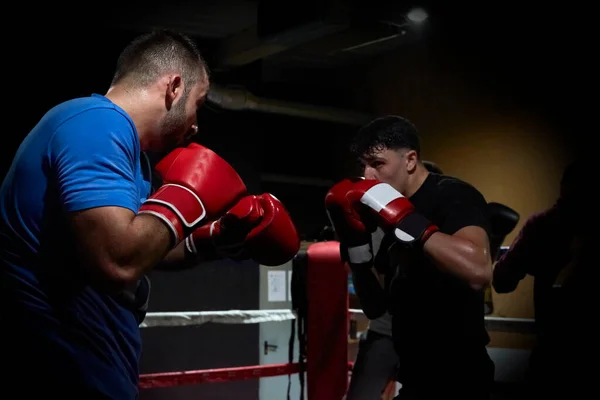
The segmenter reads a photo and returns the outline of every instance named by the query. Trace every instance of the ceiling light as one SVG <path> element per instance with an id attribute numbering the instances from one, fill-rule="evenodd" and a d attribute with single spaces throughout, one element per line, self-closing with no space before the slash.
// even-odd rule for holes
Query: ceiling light
<path id="1" fill-rule="evenodd" d="M 407 17 L 411 22 L 416 23 L 421 23 L 425 21 L 428 17 L 428 13 L 422 8 L 413 8 L 407 13 Z"/>

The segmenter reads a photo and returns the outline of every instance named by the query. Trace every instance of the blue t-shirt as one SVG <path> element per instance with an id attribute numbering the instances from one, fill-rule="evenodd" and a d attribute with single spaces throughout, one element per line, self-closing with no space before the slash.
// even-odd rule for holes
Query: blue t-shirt
<path id="1" fill-rule="evenodd" d="M 112 296 L 90 286 L 89 272 L 77 257 L 77 247 L 67 226 L 67 213 L 103 206 L 119 206 L 137 212 L 142 202 L 150 193 L 149 164 L 141 152 L 136 128 L 128 115 L 104 96 L 94 95 L 64 102 L 51 109 L 31 131 L 20 146 L 0 190 L 0 266 L 2 318 L 13 327 L 15 347 L 22 346 L 22 350 L 35 357 L 31 367 L 37 369 L 49 368 L 55 379 L 70 379 L 114 399 L 133 399 L 138 393 L 138 363 L 141 351 L 139 324 L 132 307 L 117 296 Z"/>

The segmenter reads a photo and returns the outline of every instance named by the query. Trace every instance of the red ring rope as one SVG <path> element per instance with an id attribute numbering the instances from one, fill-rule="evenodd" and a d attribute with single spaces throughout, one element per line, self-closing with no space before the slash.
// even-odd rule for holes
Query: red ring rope
<path id="1" fill-rule="evenodd" d="M 140 380 L 139 387 L 143 389 L 150 388 L 166 387 L 207 383 L 213 383 L 252 379 L 258 378 L 292 374 L 300 372 L 300 366 L 297 362 L 293 364 L 282 364 L 262 365 L 230 368 L 213 369 L 190 371 L 159 373 L 140 375 Z"/>
<path id="2" fill-rule="evenodd" d="M 276 364 L 261 366 L 252 366 L 231 368 L 213 369 L 190 371 L 158 373 L 140 375 L 140 388 L 144 389 L 151 388 L 166 387 L 197 384 L 204 383 L 215 383 L 284 375 L 299 373 L 301 364 L 295 363 L 293 364 Z M 348 362 L 348 370 L 352 369 L 354 364 L 353 362 Z"/>

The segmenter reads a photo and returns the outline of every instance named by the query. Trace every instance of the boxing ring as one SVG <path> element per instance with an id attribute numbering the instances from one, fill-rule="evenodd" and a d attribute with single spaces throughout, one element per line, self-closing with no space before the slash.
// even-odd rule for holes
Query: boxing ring
<path id="1" fill-rule="evenodd" d="M 197 326 L 207 323 L 232 324 L 252 324 L 279 321 L 294 321 L 292 335 L 297 335 L 300 348 L 298 360 L 283 364 L 260 365 L 175 372 L 163 372 L 140 375 L 140 390 L 145 389 L 228 382 L 268 377 L 299 374 L 302 399 L 317 400 L 341 400 L 346 392 L 353 363 L 348 361 L 348 353 L 351 317 L 364 318 L 362 310 L 349 309 L 348 270 L 340 258 L 338 241 L 314 243 L 297 255 L 293 262 L 292 287 L 292 309 L 207 311 L 193 312 L 166 312 L 148 313 L 140 328 L 147 329 L 158 327 Z M 510 318 L 486 317 L 486 325 L 489 331 L 519 332 L 524 333 L 533 332 L 533 320 Z"/>
<path id="2" fill-rule="evenodd" d="M 140 327 L 147 330 L 156 327 L 201 325 L 205 323 L 245 324 L 278 321 L 293 321 L 292 335 L 298 336 L 299 356 L 297 361 L 284 364 L 243 366 L 239 367 L 190 371 L 153 373 L 140 376 L 140 389 L 237 381 L 284 375 L 299 375 L 301 396 L 313 400 L 330 400 L 341 399 L 345 394 L 349 377 L 348 350 L 349 315 L 348 271 L 339 254 L 339 242 L 316 242 L 300 253 L 293 259 L 292 288 L 292 307 L 288 310 L 237 310 L 198 312 L 148 313 Z M 293 336 L 291 343 L 296 342 Z"/>

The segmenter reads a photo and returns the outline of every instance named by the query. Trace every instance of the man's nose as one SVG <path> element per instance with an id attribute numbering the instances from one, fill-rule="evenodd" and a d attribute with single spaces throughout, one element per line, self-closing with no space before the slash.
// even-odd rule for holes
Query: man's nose
<path id="1" fill-rule="evenodd" d="M 364 177 L 367 179 L 376 179 L 376 171 L 374 168 L 367 166 L 366 166 L 364 170 Z"/>

